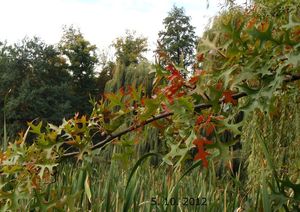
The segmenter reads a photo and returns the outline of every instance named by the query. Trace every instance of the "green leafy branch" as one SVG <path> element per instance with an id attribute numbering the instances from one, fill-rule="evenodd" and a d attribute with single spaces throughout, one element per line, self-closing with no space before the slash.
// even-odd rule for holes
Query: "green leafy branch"
<path id="1" fill-rule="evenodd" d="M 92 146 L 91 149 L 94 150 L 102 147 L 113 140 L 122 136 L 137 129 L 145 126 L 146 125 L 158 120 L 166 118 L 170 116 L 174 115 L 174 112 L 164 112 L 164 113 L 154 116 L 153 117 L 148 119 L 140 124 L 136 125 L 133 125 L 126 129 L 122 131 L 112 135 L 108 135 L 105 139 Z M 194 110 L 198 112 L 202 111 L 201 110 L 210 108 L 214 105 L 205 103 L 200 103 L 202 104 L 195 105 Z M 284 81 L 286 83 L 295 81 L 300 80 L 300 74 L 295 74 L 293 75 L 287 75 Z M 245 91 L 240 93 L 234 94 L 232 96 L 233 99 L 237 100 L 248 95 Z M 62 156 L 65 157 L 71 157 L 76 155 L 80 153 L 78 152 L 69 152 L 71 153 L 66 153 Z M 222 100 L 219 100 L 219 104 L 222 104 L 224 101 L 224 99 L 220 99 Z"/>

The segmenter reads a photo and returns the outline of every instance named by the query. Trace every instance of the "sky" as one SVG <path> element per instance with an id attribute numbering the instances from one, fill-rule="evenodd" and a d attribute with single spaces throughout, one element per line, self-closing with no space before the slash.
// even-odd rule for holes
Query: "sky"
<path id="1" fill-rule="evenodd" d="M 58 43 L 63 33 L 62 29 L 64 25 L 68 26 L 72 25 L 80 29 L 87 40 L 94 44 L 100 49 L 108 50 L 110 45 L 117 37 L 124 36 L 126 29 L 131 30 L 135 30 L 137 34 L 148 38 L 149 51 L 147 57 L 149 58 L 153 55 L 152 51 L 154 50 L 159 31 L 163 29 L 163 20 L 171 9 L 173 5 L 180 7 L 184 7 L 186 15 L 191 16 L 191 24 L 196 27 L 196 35 L 200 36 L 208 22 L 209 18 L 217 14 L 224 0 L 131 0 L 0 0 L 0 41 L 6 41 L 10 43 L 20 42 L 25 36 L 30 37 L 37 36 L 50 45 Z M 206 7 L 209 1 L 209 8 Z"/>

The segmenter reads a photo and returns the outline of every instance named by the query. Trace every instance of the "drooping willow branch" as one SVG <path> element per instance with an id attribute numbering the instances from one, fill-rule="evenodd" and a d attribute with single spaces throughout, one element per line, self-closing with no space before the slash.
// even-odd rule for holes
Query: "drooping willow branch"
<path id="1" fill-rule="evenodd" d="M 165 112 L 158 115 L 154 116 L 143 122 L 141 124 L 133 125 L 126 129 L 120 132 L 113 135 L 108 135 L 105 139 L 94 145 L 93 145 L 91 149 L 94 150 L 102 147 L 109 142 L 121 136 L 137 129 L 155 121 L 158 120 L 171 116 L 175 113 L 171 112 Z M 288 75 L 284 80 L 284 82 L 292 82 L 298 80 L 300 80 L 300 73 L 293 75 Z M 194 110 L 197 111 L 210 108 L 212 107 L 212 104 L 202 103 L 200 104 L 195 105 Z M 233 99 L 237 100 L 243 97 L 247 96 L 247 94 L 243 92 L 235 94 L 231 95 Z M 77 155 L 80 152 L 71 152 L 63 155 L 63 157 L 69 157 Z M 224 101 L 223 100 L 219 100 L 219 104 L 220 104 Z"/>

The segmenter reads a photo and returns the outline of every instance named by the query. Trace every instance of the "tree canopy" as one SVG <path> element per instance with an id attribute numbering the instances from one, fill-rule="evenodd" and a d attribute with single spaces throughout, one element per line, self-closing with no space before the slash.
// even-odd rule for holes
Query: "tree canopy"
<path id="1" fill-rule="evenodd" d="M 112 44 L 115 49 L 116 53 L 115 52 L 117 62 L 118 62 L 125 65 L 125 66 L 129 66 L 131 64 L 137 64 L 146 58 L 142 55 L 147 51 L 147 39 L 141 36 L 136 36 L 135 32 L 126 31 L 126 35 L 123 37 L 118 37 Z"/>
<path id="2" fill-rule="evenodd" d="M 180 8 L 174 5 L 170 12 L 169 12 L 167 17 L 163 21 L 164 29 L 159 32 L 158 35 L 159 36 L 158 43 L 159 43 L 158 50 L 167 53 L 175 64 L 179 65 L 181 64 L 184 68 L 194 63 L 194 59 L 195 49 L 197 38 L 195 34 L 195 27 L 191 25 L 190 20 L 191 22 L 191 17 L 185 15 L 184 8 Z"/>
<path id="3" fill-rule="evenodd" d="M 86 113 L 91 110 L 91 106 L 89 103 L 89 95 L 93 96 L 97 95 L 98 91 L 100 91 L 96 88 L 95 73 L 95 68 L 98 62 L 98 58 L 96 52 L 96 46 L 91 44 L 84 37 L 80 30 L 76 29 L 72 26 L 64 29 L 64 34 L 59 44 L 59 47 L 63 55 L 66 56 L 68 62 L 67 65 L 67 69 L 71 75 L 73 84 L 72 84 L 74 92 L 74 103 L 73 107 L 81 113 Z"/>
<path id="4" fill-rule="evenodd" d="M 2 99 L 7 95 L 7 100 L 3 108 L 6 113 L 6 120 L 14 125 L 10 127 L 16 133 L 25 122 L 41 117 L 45 120 L 56 123 L 60 122 L 62 116 L 67 116 L 72 114 L 71 92 L 70 85 L 71 79 L 68 73 L 65 59 L 61 57 L 60 52 L 52 45 L 48 45 L 37 38 L 23 40 L 20 44 L 9 46 L 2 46 L 2 50 L 0 66 L 0 91 Z"/>
<path id="5" fill-rule="evenodd" d="M 106 92 L 115 92 L 121 88 L 127 90 L 128 86 L 137 87 L 142 85 L 148 87 L 147 91 L 151 90 L 151 86 L 153 77 L 149 75 L 150 71 L 152 70 L 151 65 L 148 61 L 143 55 L 147 50 L 147 39 L 142 36 L 137 36 L 135 32 L 131 32 L 127 30 L 124 37 L 119 37 L 114 41 L 112 45 L 115 49 L 116 62 L 113 76 L 111 80 L 106 84 Z"/>

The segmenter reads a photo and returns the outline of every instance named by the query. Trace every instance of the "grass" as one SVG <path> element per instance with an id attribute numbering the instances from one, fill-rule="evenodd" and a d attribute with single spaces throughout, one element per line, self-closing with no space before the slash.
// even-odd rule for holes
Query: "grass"
<path id="1" fill-rule="evenodd" d="M 210 172 L 207 170 L 200 172 L 199 167 L 187 174 L 179 182 L 180 174 L 176 173 L 172 175 L 168 175 L 167 171 L 169 167 L 163 166 L 157 168 L 151 167 L 148 161 L 136 169 L 131 176 L 118 162 L 114 162 L 106 167 L 102 165 L 94 163 L 89 167 L 85 167 L 80 170 L 75 165 L 72 167 L 69 162 L 63 165 L 59 171 L 55 185 L 56 194 L 52 196 L 56 198 L 60 194 L 58 199 L 63 198 L 64 195 L 70 193 L 74 194 L 84 190 L 82 175 L 86 175 L 88 171 L 91 175 L 91 208 L 88 200 L 85 195 L 78 195 L 75 207 L 78 209 L 97 211 L 151 211 L 154 209 L 156 211 L 215 211 L 222 209 L 227 205 L 227 211 L 232 211 L 239 206 L 239 189 L 236 183 L 228 183 L 224 189 L 224 179 L 217 179 L 214 172 Z M 233 190 L 237 192 L 230 192 Z M 205 203 L 207 205 L 200 205 Z"/>

